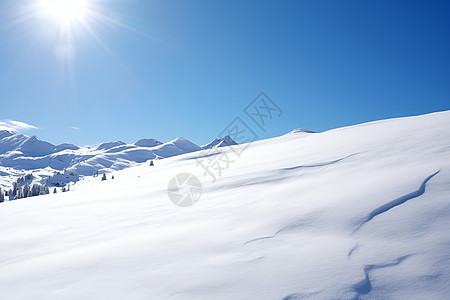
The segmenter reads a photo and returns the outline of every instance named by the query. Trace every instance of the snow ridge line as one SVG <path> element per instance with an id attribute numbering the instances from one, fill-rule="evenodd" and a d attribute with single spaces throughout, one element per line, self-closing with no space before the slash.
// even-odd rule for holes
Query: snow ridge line
<path id="1" fill-rule="evenodd" d="M 319 163 L 308 165 L 301 165 L 293 167 L 285 168 L 281 169 L 284 171 L 289 171 L 298 169 L 303 168 L 308 168 L 321 167 L 331 165 L 337 163 L 341 161 L 349 158 L 358 154 L 360 153 L 354 153 L 342 158 L 331 161 Z"/>
<path id="2" fill-rule="evenodd" d="M 360 247 L 358 242 L 352 249 L 349 250 L 351 251 L 349 251 L 347 256 L 350 261 L 351 256 L 354 252 L 355 251 Z"/>
<path id="3" fill-rule="evenodd" d="M 354 231 L 353 234 L 357 231 L 362 227 L 368 222 L 377 216 L 386 212 L 400 205 L 401 205 L 410 200 L 418 197 L 424 194 L 426 189 L 426 184 L 436 175 L 441 171 L 439 169 L 438 171 L 428 176 L 422 183 L 418 189 L 408 194 L 402 196 L 383 205 L 371 211 L 368 215 Z"/>
<path id="4" fill-rule="evenodd" d="M 242 245 L 246 245 L 250 243 L 266 239 L 271 239 L 275 238 L 280 234 L 286 232 L 293 231 L 299 228 L 307 226 L 307 224 L 305 223 L 297 223 L 295 224 L 289 225 L 282 228 L 275 232 L 273 235 L 265 236 L 253 239 L 247 241 Z"/>

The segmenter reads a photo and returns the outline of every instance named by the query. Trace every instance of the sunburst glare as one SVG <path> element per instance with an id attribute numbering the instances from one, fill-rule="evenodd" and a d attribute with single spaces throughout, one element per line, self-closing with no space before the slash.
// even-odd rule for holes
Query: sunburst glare
<path id="1" fill-rule="evenodd" d="M 85 0 L 42 0 L 41 4 L 44 11 L 55 17 L 63 23 L 67 23 L 71 22 L 75 20 L 81 20 L 86 15 L 87 11 L 87 4 Z"/>
<path id="2" fill-rule="evenodd" d="M 164 42 L 123 22 L 128 19 L 119 8 L 125 6 L 126 0 L 121 0 L 112 5 L 113 1 L 93 0 L 27 0 L 18 7 L 15 14 L 11 14 L 3 27 L 0 31 L 25 26 L 32 30 L 25 30 L 21 32 L 27 35 L 33 32 L 37 33 L 25 38 L 30 38 L 39 39 L 42 43 L 44 39 L 50 43 L 43 43 L 47 47 L 52 49 L 56 59 L 66 70 L 72 66 L 81 48 L 89 47 L 93 44 L 89 42 L 88 36 L 121 65 L 120 60 L 116 57 L 112 48 L 108 45 L 110 41 L 106 37 L 111 30 L 125 30 L 160 43 Z"/>

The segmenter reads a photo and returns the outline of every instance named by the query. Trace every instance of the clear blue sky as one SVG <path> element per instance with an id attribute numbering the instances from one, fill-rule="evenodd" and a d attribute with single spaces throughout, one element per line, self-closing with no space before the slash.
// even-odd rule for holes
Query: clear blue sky
<path id="1" fill-rule="evenodd" d="M 182 135 L 199 144 L 206 143 L 217 135 L 237 116 L 246 117 L 242 110 L 261 91 L 265 91 L 284 111 L 283 115 L 269 124 L 265 133 L 255 128 L 261 138 L 280 135 L 299 127 L 320 131 L 379 119 L 420 114 L 450 109 L 450 1 L 374 0 L 337 1 L 189 0 L 89 0 L 89 17 L 83 16 L 84 26 L 74 19 L 70 23 L 70 36 L 61 29 L 61 20 L 38 5 L 40 0 L 0 0 L 0 120 L 15 120 L 25 122 L 40 129 L 23 132 L 36 135 L 53 143 L 71 142 L 83 145 L 119 139 L 129 143 L 145 137 L 167 141 Z"/>

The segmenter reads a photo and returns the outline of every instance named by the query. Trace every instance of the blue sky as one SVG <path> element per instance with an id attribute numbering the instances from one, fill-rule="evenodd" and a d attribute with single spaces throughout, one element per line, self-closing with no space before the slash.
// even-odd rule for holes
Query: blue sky
<path id="1" fill-rule="evenodd" d="M 277 136 L 299 127 L 320 131 L 379 119 L 420 114 L 450 109 L 450 1 L 396 1 L 331 1 L 197 0 L 193 1 L 153 0 L 87 0 L 92 14 L 84 18 L 85 26 L 74 20 L 70 23 L 70 35 L 61 30 L 61 20 L 39 7 L 39 0 L 0 1 L 0 121 L 13 120 L 27 123 L 38 128 L 24 131 L 54 143 L 70 142 L 82 145 L 93 144 L 103 141 L 120 140 L 130 143 L 145 137 L 167 141 L 182 135 L 199 144 L 204 144 L 219 134 L 238 115 L 251 126 L 261 138 Z M 283 111 L 283 115 L 267 124 L 265 132 L 250 122 L 243 110 L 263 90 Z"/>

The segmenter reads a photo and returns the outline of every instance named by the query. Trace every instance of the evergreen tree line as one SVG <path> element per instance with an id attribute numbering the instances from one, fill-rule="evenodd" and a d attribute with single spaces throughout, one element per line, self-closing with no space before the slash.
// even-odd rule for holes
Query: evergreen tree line
<path id="1" fill-rule="evenodd" d="M 32 197 L 42 195 L 49 194 L 49 189 L 47 186 L 36 183 L 31 185 L 22 178 L 18 178 L 16 182 L 13 183 L 13 188 L 4 192 L 0 187 L 0 202 L 4 202 L 5 197 L 13 198 L 14 200 L 24 198 Z M 56 188 L 53 192 L 56 193 Z M 25 182 L 23 185 L 20 183 Z M 26 179 L 32 179 L 31 177 Z"/>

